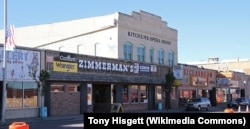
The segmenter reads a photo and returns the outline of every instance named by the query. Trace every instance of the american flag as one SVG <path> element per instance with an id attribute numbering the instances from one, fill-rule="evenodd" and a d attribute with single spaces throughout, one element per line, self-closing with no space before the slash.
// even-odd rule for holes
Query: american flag
<path id="1" fill-rule="evenodd" d="M 14 40 L 14 25 L 11 25 L 7 28 L 6 33 L 6 50 L 9 51 L 13 51 L 16 46 Z"/>

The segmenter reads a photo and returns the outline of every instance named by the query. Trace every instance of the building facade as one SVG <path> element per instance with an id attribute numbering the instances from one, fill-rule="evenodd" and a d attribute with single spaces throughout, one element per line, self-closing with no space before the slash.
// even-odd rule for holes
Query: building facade
<path id="1" fill-rule="evenodd" d="M 166 21 L 162 21 L 161 17 L 144 11 L 135 12 L 133 11 L 130 15 L 119 12 L 113 14 L 76 20 L 47 24 L 16 28 L 15 31 L 15 42 L 18 49 L 27 48 L 31 50 L 39 50 L 40 56 L 39 70 L 41 69 L 48 70 L 51 74 L 50 78 L 47 83 L 48 89 L 45 95 L 43 104 L 38 99 L 35 108 L 27 108 L 25 103 L 27 98 L 31 98 L 26 93 L 24 88 L 22 94 L 12 91 L 7 91 L 7 96 L 14 98 L 21 97 L 22 105 L 19 109 L 15 106 L 11 108 L 7 107 L 8 114 L 8 118 L 21 117 L 30 117 L 39 116 L 39 108 L 45 105 L 48 109 L 48 115 L 54 116 L 59 115 L 79 114 L 86 112 L 109 112 L 113 103 L 122 103 L 124 110 L 148 110 L 160 108 L 159 104 L 163 104 L 161 108 L 165 108 L 165 99 L 163 86 L 168 69 L 176 65 L 178 61 L 177 38 L 177 30 L 169 27 Z M 175 96 L 177 91 L 174 90 L 171 101 L 173 109 L 178 107 L 178 97 Z M 34 109 L 33 113 L 25 116 L 21 110 Z M 37 86 L 35 79 L 38 75 L 35 75 L 29 80 Z M 38 94 L 37 100 L 40 92 L 36 86 L 37 89 L 31 93 Z M 23 68 L 28 68 L 28 64 L 23 64 L 19 71 Z M 27 61 L 32 61 L 30 56 Z M 8 81 L 8 85 L 12 83 Z"/>
<path id="2" fill-rule="evenodd" d="M 179 93 L 180 102 L 180 106 L 184 106 L 186 102 L 190 99 L 202 97 L 205 97 L 210 98 L 211 102 L 213 106 L 216 106 L 216 102 L 214 98 L 215 98 L 215 94 L 212 93 L 214 87 L 216 87 L 216 83 L 217 71 L 215 70 L 201 68 L 194 65 L 179 64 L 181 76 L 180 84 L 178 89 Z"/>
<path id="3" fill-rule="evenodd" d="M 207 69 L 211 69 L 216 70 L 219 72 L 217 79 L 217 86 L 218 88 L 222 87 L 223 90 L 220 91 L 226 96 L 227 93 L 229 96 L 227 98 L 231 98 L 231 95 L 234 92 L 238 94 L 232 96 L 234 98 L 243 96 L 248 98 L 249 100 L 250 98 L 250 79 L 249 77 L 250 73 L 250 69 L 249 64 L 250 66 L 250 60 L 248 59 L 242 59 L 236 58 L 238 59 L 224 60 L 220 60 L 220 59 L 216 57 L 212 57 L 207 60 L 208 61 L 196 62 L 190 62 L 185 64 L 193 65 Z M 226 99 L 226 97 L 222 100 L 224 101 L 228 101 L 231 99 Z M 227 89 L 230 89 L 234 91 L 230 91 Z"/>
<path id="4" fill-rule="evenodd" d="M 39 106 L 41 105 L 39 95 L 40 97 L 39 87 L 35 77 L 39 76 L 41 65 L 41 55 L 40 50 L 27 48 L 21 49 L 15 49 L 15 51 L 7 51 L 6 54 L 7 55 L 5 60 L 6 62 L 5 69 L 6 67 L 6 77 L 5 79 L 7 84 L 6 87 L 6 96 L 3 96 L 3 83 L 4 79 L 3 76 L 4 72 L 2 69 L 0 74 L 1 86 L 0 90 L 1 94 L 0 98 L 1 100 L 1 110 L 3 105 L 5 105 L 6 111 L 5 110 L 6 115 L 6 119 L 16 118 L 23 117 L 34 117 L 38 116 L 39 112 Z M 3 47 L 0 47 L 1 68 L 3 68 L 3 62 L 4 64 L 3 55 L 4 51 Z M 3 98 L 6 98 L 4 103 Z"/>
<path id="5" fill-rule="evenodd" d="M 48 84 L 50 91 L 47 91 L 47 95 L 45 103 L 48 108 L 48 113 L 52 116 L 56 115 L 75 114 L 87 112 L 109 112 L 113 103 L 122 103 L 124 111 L 135 110 L 153 110 L 158 108 L 156 104 L 162 103 L 164 109 L 165 103 L 163 89 L 162 85 L 165 81 L 165 76 L 169 68 L 168 66 L 152 65 L 148 63 L 120 60 L 110 58 L 82 55 L 72 53 L 68 53 L 56 51 L 45 51 L 46 64 L 46 70 L 49 70 L 51 74 Z M 174 107 L 179 105 L 173 105 Z"/>

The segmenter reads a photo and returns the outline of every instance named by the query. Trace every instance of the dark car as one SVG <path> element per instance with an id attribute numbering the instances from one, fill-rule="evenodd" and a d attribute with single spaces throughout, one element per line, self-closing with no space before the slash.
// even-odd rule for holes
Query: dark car
<path id="1" fill-rule="evenodd" d="M 200 98 L 197 98 L 193 99 L 189 102 L 187 103 L 186 110 L 191 110 L 189 109 L 196 110 L 201 111 L 199 110 L 204 109 L 209 110 L 211 106 L 211 103 L 209 99 L 204 97 Z"/>
<path id="2" fill-rule="evenodd" d="M 228 105 L 229 105 L 234 108 L 238 108 L 240 106 L 245 106 L 243 107 L 248 106 L 250 105 L 250 101 L 246 98 L 244 97 L 240 97 L 242 98 L 237 98 L 228 103 Z"/>

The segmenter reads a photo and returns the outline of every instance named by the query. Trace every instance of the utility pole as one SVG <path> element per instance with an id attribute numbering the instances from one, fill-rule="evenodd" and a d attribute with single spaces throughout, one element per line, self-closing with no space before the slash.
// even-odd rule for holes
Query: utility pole
<path id="1" fill-rule="evenodd" d="M 4 73 L 3 74 L 3 80 L 2 95 L 2 105 L 1 118 L 1 122 L 4 123 L 5 123 L 5 118 L 6 116 L 5 117 L 6 113 L 5 115 L 6 105 L 6 93 L 7 95 L 6 91 L 7 79 L 6 81 L 7 76 L 6 61 L 7 63 L 6 58 L 7 57 L 6 54 L 7 54 L 6 51 L 6 36 L 7 20 L 7 0 L 4 0 L 4 41 L 3 45 L 4 43 L 3 48 L 4 51 L 3 56 L 3 68 L 2 68 Z"/>

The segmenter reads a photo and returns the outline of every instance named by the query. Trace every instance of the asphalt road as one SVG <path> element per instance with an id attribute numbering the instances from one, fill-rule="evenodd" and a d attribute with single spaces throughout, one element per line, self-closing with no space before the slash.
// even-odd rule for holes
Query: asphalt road
<path id="1" fill-rule="evenodd" d="M 55 120 L 51 121 L 42 122 L 26 123 L 29 125 L 29 129 L 83 129 L 83 121 L 81 120 Z M 0 129 L 9 129 L 9 126 L 0 126 Z"/>
<path id="2" fill-rule="evenodd" d="M 59 120 L 43 121 L 27 123 L 28 125 L 29 123 L 29 129 L 82 129 L 84 128 L 84 124 L 82 119 L 61 119 Z M 164 111 L 165 110 L 161 111 L 156 110 L 154 111 L 149 111 L 151 112 L 146 111 L 134 112 L 135 113 L 154 113 L 152 112 L 159 113 L 165 113 L 169 112 L 169 113 L 173 112 L 188 113 L 223 113 L 224 108 L 217 108 L 213 107 L 208 111 L 203 110 L 201 111 L 185 111 L 184 109 L 180 109 Z M 0 125 L 0 129 L 9 129 L 9 126 L 7 125 Z M 245 113 L 246 111 L 246 109 L 244 108 L 242 108 L 240 113 Z M 239 113 L 237 108 L 236 110 L 235 108 L 235 113 Z"/>

